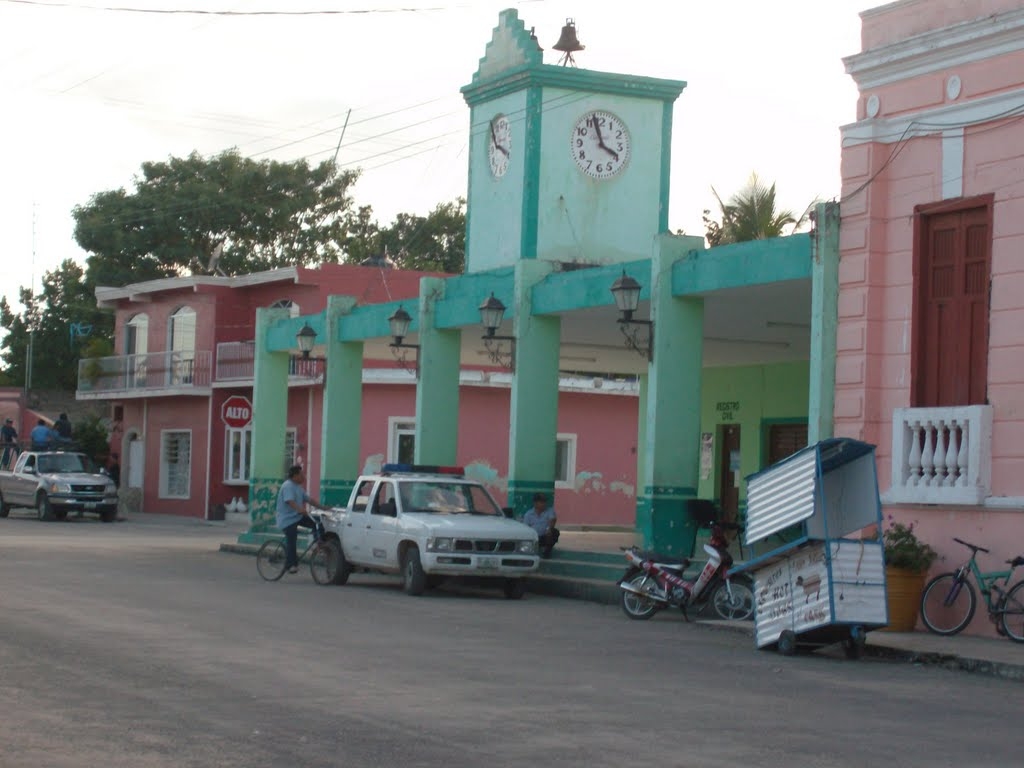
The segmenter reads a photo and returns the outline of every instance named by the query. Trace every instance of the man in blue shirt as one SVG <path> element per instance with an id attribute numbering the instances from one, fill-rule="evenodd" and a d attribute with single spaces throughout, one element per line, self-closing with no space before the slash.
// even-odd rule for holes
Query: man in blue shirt
<path id="1" fill-rule="evenodd" d="M 315 523 L 308 514 L 307 505 L 320 509 L 327 509 L 320 502 L 310 497 L 303 488 L 305 477 L 303 467 L 299 465 L 290 467 L 287 478 L 280 488 L 276 504 L 276 525 L 285 535 L 286 562 L 285 566 L 289 573 L 298 573 L 297 537 L 299 526 L 315 530 Z"/>
<path id="2" fill-rule="evenodd" d="M 46 423 L 44 419 L 39 419 L 36 426 L 30 431 L 30 438 L 32 445 L 32 449 L 37 451 L 50 449 L 52 443 L 57 435 L 54 432 Z"/>
<path id="3" fill-rule="evenodd" d="M 534 507 L 524 515 L 523 522 L 537 532 L 539 540 L 539 546 L 541 557 L 546 559 L 550 557 L 553 547 L 558 540 L 560 533 L 556 527 L 557 517 L 554 508 L 548 505 L 548 497 L 543 493 L 535 493 L 533 500 Z"/>

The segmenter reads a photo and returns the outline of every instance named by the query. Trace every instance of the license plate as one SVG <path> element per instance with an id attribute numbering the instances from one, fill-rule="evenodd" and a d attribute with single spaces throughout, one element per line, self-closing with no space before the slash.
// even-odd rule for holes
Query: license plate
<path id="1" fill-rule="evenodd" d="M 492 557 L 480 557 L 478 560 L 478 566 L 482 569 L 496 569 L 499 564 L 498 558 Z"/>
<path id="2" fill-rule="evenodd" d="M 97 508 L 97 503 L 93 502 L 88 502 L 83 504 L 84 509 L 88 510 L 92 510 Z"/>

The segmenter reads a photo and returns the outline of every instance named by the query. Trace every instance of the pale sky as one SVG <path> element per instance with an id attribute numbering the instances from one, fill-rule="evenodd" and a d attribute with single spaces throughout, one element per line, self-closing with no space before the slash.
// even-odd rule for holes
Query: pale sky
<path id="1" fill-rule="evenodd" d="M 828 200 L 839 194 L 840 126 L 854 120 L 857 92 L 840 59 L 861 50 L 859 11 L 881 4 L 881 0 L 412 0 L 66 0 L 0 1 L 0 222 L 4 278 L 0 292 L 16 302 L 18 286 L 40 285 L 41 275 L 69 257 L 83 264 L 86 254 L 73 243 L 71 209 L 97 192 L 129 186 L 143 162 L 191 153 L 214 154 L 232 147 L 253 158 L 320 161 L 334 155 L 348 111 L 352 113 L 338 155 L 339 164 L 365 169 L 353 193 L 357 205 L 371 204 L 381 225 L 389 224 L 397 212 L 423 213 L 466 192 L 469 113 L 458 90 L 469 82 L 503 8 L 516 7 L 527 27 L 535 27 L 548 64 L 560 56 L 552 48 L 567 17 L 574 18 L 584 50 L 575 56 L 580 68 L 683 80 L 688 84 L 675 106 L 669 227 L 703 235 L 701 211 L 713 207 L 712 185 L 725 198 L 741 188 L 751 172 L 776 183 L 779 204 L 799 214 L 816 195 Z M 326 11 L 343 13 L 299 15 L 213 15 L 209 11 Z M 203 11 L 207 14 L 99 10 L 103 7 Z"/>

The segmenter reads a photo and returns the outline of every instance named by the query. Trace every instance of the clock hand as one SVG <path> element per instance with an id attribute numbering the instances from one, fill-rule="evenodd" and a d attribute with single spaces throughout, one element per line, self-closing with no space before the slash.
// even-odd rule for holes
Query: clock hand
<path id="1" fill-rule="evenodd" d="M 597 135 L 597 140 L 598 146 L 613 156 L 616 161 L 618 161 L 619 157 L 618 153 L 611 149 L 604 143 L 603 138 L 596 115 L 591 117 L 591 124 Z"/>
<path id="2" fill-rule="evenodd" d="M 493 145 L 507 157 L 509 156 L 508 150 L 498 142 L 494 128 L 493 124 L 491 124 L 490 127 L 491 136 Z"/>

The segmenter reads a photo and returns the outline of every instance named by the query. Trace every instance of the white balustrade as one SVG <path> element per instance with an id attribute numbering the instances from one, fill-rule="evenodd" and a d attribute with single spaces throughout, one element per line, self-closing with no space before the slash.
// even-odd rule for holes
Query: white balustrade
<path id="1" fill-rule="evenodd" d="M 992 406 L 966 406 L 925 408 L 896 408 L 893 415 L 892 486 L 884 497 L 884 501 L 894 503 L 954 504 L 981 504 L 990 493 L 991 481 Z"/>

